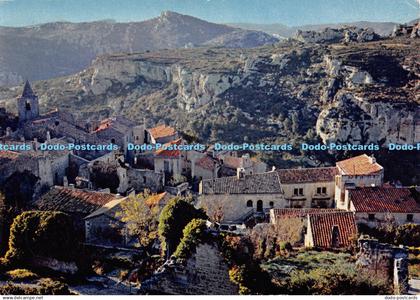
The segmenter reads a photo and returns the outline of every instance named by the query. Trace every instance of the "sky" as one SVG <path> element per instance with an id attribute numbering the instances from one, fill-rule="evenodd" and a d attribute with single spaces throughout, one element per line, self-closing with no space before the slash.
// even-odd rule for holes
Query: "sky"
<path id="1" fill-rule="evenodd" d="M 65 21 L 78 22 L 111 19 L 119 22 L 140 21 L 158 16 L 162 11 L 169 10 L 190 15 L 213 22 L 222 23 L 258 23 L 262 24 L 279 23 L 291 26 L 310 24 L 333 23 L 359 21 L 387 21 L 404 23 L 419 17 L 420 9 L 420 0 L 0 0 L 0 26 L 24 26 L 57 21 Z"/>

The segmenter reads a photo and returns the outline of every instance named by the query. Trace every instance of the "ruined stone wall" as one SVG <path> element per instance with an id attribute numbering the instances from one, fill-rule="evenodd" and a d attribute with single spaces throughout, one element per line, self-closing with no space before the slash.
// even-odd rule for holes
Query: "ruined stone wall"
<path id="1" fill-rule="evenodd" d="M 143 293 L 150 294 L 198 295 L 233 295 L 238 294 L 238 287 L 230 281 L 229 274 L 229 269 L 216 245 L 202 244 L 197 246 L 196 253 L 189 258 L 185 264 L 173 261 L 169 261 L 150 279 L 142 283 L 141 289 Z"/>
<path id="2" fill-rule="evenodd" d="M 406 294 L 408 289 L 408 252 L 405 248 L 401 248 L 388 244 L 380 243 L 376 240 L 370 239 L 359 239 L 359 246 L 360 249 L 357 255 L 357 260 L 356 264 L 361 270 L 372 274 L 379 278 L 387 279 L 394 282 L 394 292 L 397 294 Z"/>
<path id="3" fill-rule="evenodd" d="M 129 168 L 127 171 L 128 182 L 128 186 L 134 188 L 137 192 L 141 192 L 146 188 L 153 192 L 160 192 L 163 188 L 163 173 L 157 173 L 151 170 Z"/>

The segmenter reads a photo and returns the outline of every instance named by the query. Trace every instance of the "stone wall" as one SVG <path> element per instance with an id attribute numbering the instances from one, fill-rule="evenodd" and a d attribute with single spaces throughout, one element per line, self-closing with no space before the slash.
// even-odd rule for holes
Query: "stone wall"
<path id="1" fill-rule="evenodd" d="M 356 265 L 362 270 L 372 274 L 378 278 L 388 279 L 394 283 L 394 294 L 406 294 L 408 290 L 408 249 L 396 247 L 390 244 L 380 243 L 376 240 L 372 239 L 359 239 L 359 252 L 357 255 L 357 260 Z"/>
<path id="2" fill-rule="evenodd" d="M 229 269 L 216 245 L 202 244 L 197 246 L 196 253 L 191 256 L 184 264 L 171 260 L 167 261 L 150 279 L 143 282 L 141 288 L 142 293 L 147 294 L 162 294 L 185 295 L 233 295 L 238 294 L 238 287 L 230 281 L 229 274 Z"/>

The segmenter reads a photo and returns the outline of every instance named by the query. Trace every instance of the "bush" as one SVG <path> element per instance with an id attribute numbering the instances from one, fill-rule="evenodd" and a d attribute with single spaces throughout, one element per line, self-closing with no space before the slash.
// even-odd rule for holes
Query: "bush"
<path id="1" fill-rule="evenodd" d="M 0 286 L 0 295 L 39 295 L 39 291 L 37 288 L 33 287 L 26 287 L 8 282 L 6 285 Z"/>
<path id="2" fill-rule="evenodd" d="M 38 278 L 38 275 L 34 273 L 29 270 L 25 269 L 16 269 L 14 270 L 8 271 L 6 274 L 10 279 L 15 280 L 32 280 Z"/>
<path id="3" fill-rule="evenodd" d="M 21 214 L 15 218 L 11 227 L 9 241 L 9 249 L 4 257 L 7 264 L 21 264 L 26 262 L 34 256 L 43 256 L 68 261 L 74 259 L 76 253 L 77 240 L 76 238 L 77 234 L 70 217 L 64 213 L 54 212 L 27 211 Z"/>
<path id="4" fill-rule="evenodd" d="M 199 219 L 194 219 L 183 229 L 183 237 L 180 242 L 174 254 L 177 258 L 184 259 L 189 258 L 195 250 L 197 246 L 201 243 L 208 242 L 211 240 L 211 236 L 208 230 L 205 220 Z"/>
<path id="5" fill-rule="evenodd" d="M 398 226 L 398 227 L 395 234 L 395 240 L 396 244 L 402 244 L 406 246 L 416 247 L 420 247 L 420 225 L 416 224 L 405 224 Z"/>
<path id="6" fill-rule="evenodd" d="M 183 230 L 190 221 L 194 219 L 208 219 L 205 213 L 202 209 L 197 209 L 185 199 L 181 198 L 172 198 L 163 209 L 159 218 L 158 232 L 161 241 L 162 253 L 173 254 L 183 235 Z"/>
<path id="7" fill-rule="evenodd" d="M 0 287 L 0 295 L 71 295 L 67 285 L 58 281 L 55 281 L 49 278 L 39 280 L 40 287 L 34 287 L 30 286 L 30 287 L 14 284 L 9 282 L 5 285 Z"/>
<path id="8" fill-rule="evenodd" d="M 71 294 L 67 285 L 59 281 L 56 281 L 50 278 L 44 278 L 46 279 L 41 279 L 39 283 L 40 283 L 39 292 L 42 295 L 69 295 Z"/>

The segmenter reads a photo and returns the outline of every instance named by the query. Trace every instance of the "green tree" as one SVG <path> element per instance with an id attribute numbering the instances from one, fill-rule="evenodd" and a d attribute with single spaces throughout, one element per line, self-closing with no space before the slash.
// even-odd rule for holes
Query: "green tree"
<path id="1" fill-rule="evenodd" d="M 59 212 L 51 212 L 27 211 L 17 216 L 14 220 L 10 230 L 9 244 L 9 248 L 5 256 L 6 263 L 13 264 L 23 264 L 28 260 L 35 256 L 43 256 L 68 261 L 73 260 L 77 251 L 78 240 L 77 239 L 77 233 L 71 218 L 66 214 Z"/>
<path id="2" fill-rule="evenodd" d="M 121 211 L 117 212 L 117 216 L 120 216 L 122 221 L 126 223 L 129 234 L 138 237 L 140 245 L 147 248 L 150 248 L 157 237 L 157 233 L 159 212 L 159 208 L 157 205 L 153 206 L 146 205 L 146 200 L 151 195 L 147 192 L 129 197 L 129 198 L 121 203 Z"/>
<path id="3" fill-rule="evenodd" d="M 178 197 L 170 200 L 167 205 L 163 209 L 159 218 L 158 232 L 160 240 L 161 240 L 162 252 L 168 256 L 174 252 L 182 237 L 185 226 L 193 219 L 208 219 L 204 211 L 200 209 L 196 209 L 187 199 Z"/>
<path id="4" fill-rule="evenodd" d="M 197 246 L 201 243 L 203 243 L 211 240 L 211 236 L 208 231 L 207 225 L 205 220 L 201 219 L 194 219 L 186 225 L 183 231 L 183 236 L 174 253 L 177 258 L 184 259 L 188 258 L 195 250 Z"/>

